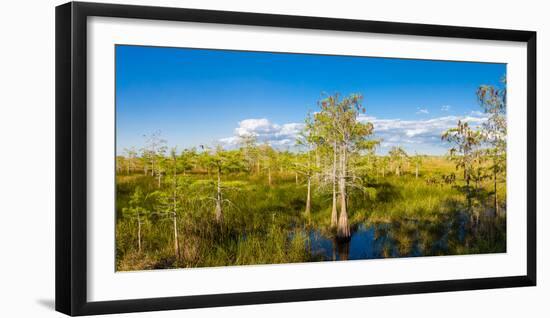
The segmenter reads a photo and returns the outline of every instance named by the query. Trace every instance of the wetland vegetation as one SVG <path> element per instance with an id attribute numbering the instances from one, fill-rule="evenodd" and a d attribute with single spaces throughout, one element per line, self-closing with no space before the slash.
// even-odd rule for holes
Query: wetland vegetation
<path id="1" fill-rule="evenodd" d="M 445 155 L 410 153 L 397 144 L 384 153 L 380 151 L 383 140 L 377 133 L 377 123 L 369 119 L 362 94 L 324 95 L 310 113 L 305 113 L 292 147 L 282 148 L 260 140 L 256 134 L 239 134 L 232 147 L 215 144 L 201 144 L 183 149 L 170 147 L 159 130 L 144 136 L 142 147 L 126 147 L 116 156 L 116 269 L 120 271 L 173 268 L 243 265 L 489 253 L 506 252 L 506 90 L 504 82 L 501 87 L 483 85 L 473 92 L 484 122 L 472 123 L 460 118 L 453 127 L 442 129 L 438 138 L 449 149 Z"/>

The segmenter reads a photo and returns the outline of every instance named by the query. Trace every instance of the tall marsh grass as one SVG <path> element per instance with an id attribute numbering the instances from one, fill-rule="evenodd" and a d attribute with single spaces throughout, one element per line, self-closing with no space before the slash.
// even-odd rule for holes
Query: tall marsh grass
<path id="1" fill-rule="evenodd" d="M 332 194 L 329 189 L 313 182 L 312 215 L 304 216 L 307 187 L 301 179 L 297 185 L 293 174 L 273 173 L 273 185 L 269 186 L 265 175 L 239 174 L 224 175 L 222 182 L 224 186 L 223 223 L 219 224 L 214 221 L 214 204 L 215 182 L 205 174 L 192 174 L 185 177 L 186 186 L 178 203 L 177 221 L 178 241 L 181 250 L 179 256 L 175 255 L 172 219 L 161 213 L 156 213 L 158 206 L 153 200 L 144 203 L 144 208 L 153 213 L 143 218 L 141 226 L 142 250 L 138 251 L 137 220 L 123 215 L 122 210 L 129 205 L 129 200 L 138 186 L 147 194 L 158 190 L 157 181 L 150 176 L 117 176 L 116 215 L 116 260 L 118 271 L 147 269 L 288 263 L 313 261 L 318 259 L 308 248 L 309 244 L 308 229 L 315 229 L 328 237 L 333 234 L 330 225 Z M 440 181 L 442 176 L 455 172 L 453 164 L 441 158 L 431 157 L 425 160 L 419 179 L 412 172 L 399 177 L 392 175 L 370 177 L 363 182 L 372 190 L 367 193 L 359 190 L 350 191 L 348 203 L 349 220 L 352 225 L 373 223 L 408 224 L 395 234 L 403 251 L 411 250 L 414 242 L 430 242 L 442 235 L 443 225 L 455 221 L 456 216 L 469 208 L 463 189 L 463 181 L 458 177 L 455 183 L 438 182 L 434 184 L 426 181 L 431 178 Z M 505 249 L 505 219 L 499 226 L 483 233 L 476 240 L 465 245 L 452 246 L 456 254 L 493 251 Z M 490 183 L 480 187 L 479 195 L 473 202 L 477 210 L 490 211 Z M 412 235 L 413 228 L 419 221 L 431 230 Z M 499 196 L 505 210 L 505 184 L 499 184 Z M 169 189 L 169 184 L 163 182 L 162 189 Z M 504 242 L 497 246 L 495 242 Z"/>

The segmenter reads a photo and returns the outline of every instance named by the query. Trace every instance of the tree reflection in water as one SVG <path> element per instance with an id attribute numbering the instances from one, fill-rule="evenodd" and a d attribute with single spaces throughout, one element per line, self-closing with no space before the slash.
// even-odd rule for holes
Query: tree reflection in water
<path id="1" fill-rule="evenodd" d="M 352 234 L 349 240 L 339 240 L 316 229 L 309 230 L 309 238 L 308 249 L 313 260 L 347 260 L 406 257 L 471 254 L 494 253 L 501 253 L 506 252 L 506 229 L 505 218 L 492 215 L 482 215 L 478 218 L 472 218 L 466 213 L 457 213 L 451 219 L 425 221 L 401 219 L 388 223 L 364 223 L 352 227 Z"/>

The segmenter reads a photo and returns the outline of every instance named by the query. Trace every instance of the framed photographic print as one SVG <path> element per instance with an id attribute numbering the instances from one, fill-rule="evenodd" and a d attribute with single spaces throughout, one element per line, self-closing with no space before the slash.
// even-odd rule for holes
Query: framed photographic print
<path id="1" fill-rule="evenodd" d="M 72 2 L 56 7 L 56 310 L 71 315 L 84 315 L 434 292 L 526 286 L 536 285 L 536 32 L 525 31 L 170 8 Z"/>

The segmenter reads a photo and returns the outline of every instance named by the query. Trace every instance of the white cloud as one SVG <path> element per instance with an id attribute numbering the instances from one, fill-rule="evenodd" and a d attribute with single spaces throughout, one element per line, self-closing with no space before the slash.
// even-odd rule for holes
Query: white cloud
<path id="1" fill-rule="evenodd" d="M 470 114 L 472 116 L 485 116 L 485 114 L 483 112 L 479 111 L 471 111 Z"/>
<path id="2" fill-rule="evenodd" d="M 402 146 L 410 152 L 414 151 L 423 152 L 421 151 L 442 153 L 446 150 L 447 146 L 441 139 L 442 132 L 457 125 L 458 120 L 469 122 L 474 127 L 479 125 L 486 120 L 486 116 L 446 116 L 423 120 L 380 119 L 373 117 L 361 115 L 358 120 L 365 122 L 366 121 L 373 123 L 374 127 L 375 136 L 382 139 L 381 147 L 384 153 L 387 149 L 393 146 Z"/>
<path id="3" fill-rule="evenodd" d="M 449 147 L 441 139 L 441 135 L 444 131 L 457 125 L 458 120 L 469 122 L 471 126 L 476 127 L 486 120 L 485 114 L 476 114 L 464 116 L 456 116 L 452 115 L 420 120 L 382 119 L 365 115 L 359 115 L 359 121 L 373 123 L 374 127 L 375 137 L 382 139 L 381 152 L 385 154 L 392 146 L 401 146 L 411 153 L 444 154 Z M 303 127 L 304 123 L 296 123 L 276 124 L 264 118 L 259 119 L 246 119 L 239 122 L 233 136 L 219 139 L 220 143 L 227 148 L 236 148 L 239 142 L 241 136 L 254 135 L 259 143 L 267 143 L 278 149 L 284 149 L 293 147 L 297 136 Z"/>
<path id="4" fill-rule="evenodd" d="M 446 111 L 450 111 L 451 107 L 452 109 L 451 105 L 444 105 L 442 106 L 441 107 L 441 111 L 448 112 Z"/>
<path id="5" fill-rule="evenodd" d="M 258 119 L 246 119 L 239 122 L 237 128 L 235 128 L 233 136 L 219 139 L 219 142 L 223 145 L 229 148 L 237 146 L 240 140 L 240 137 L 247 136 L 255 136 L 258 143 L 267 143 L 276 148 L 284 148 L 293 146 L 295 143 L 296 137 L 304 126 L 302 123 L 288 123 L 280 125 L 272 122 L 265 118 Z"/>
<path id="6" fill-rule="evenodd" d="M 416 114 L 429 114 L 429 113 L 428 109 L 424 108 L 417 108 L 417 110 Z"/>
<path id="7" fill-rule="evenodd" d="M 423 134 L 429 131 L 425 128 L 416 128 L 407 130 L 406 131 L 405 133 L 407 137 L 412 137 Z"/>

